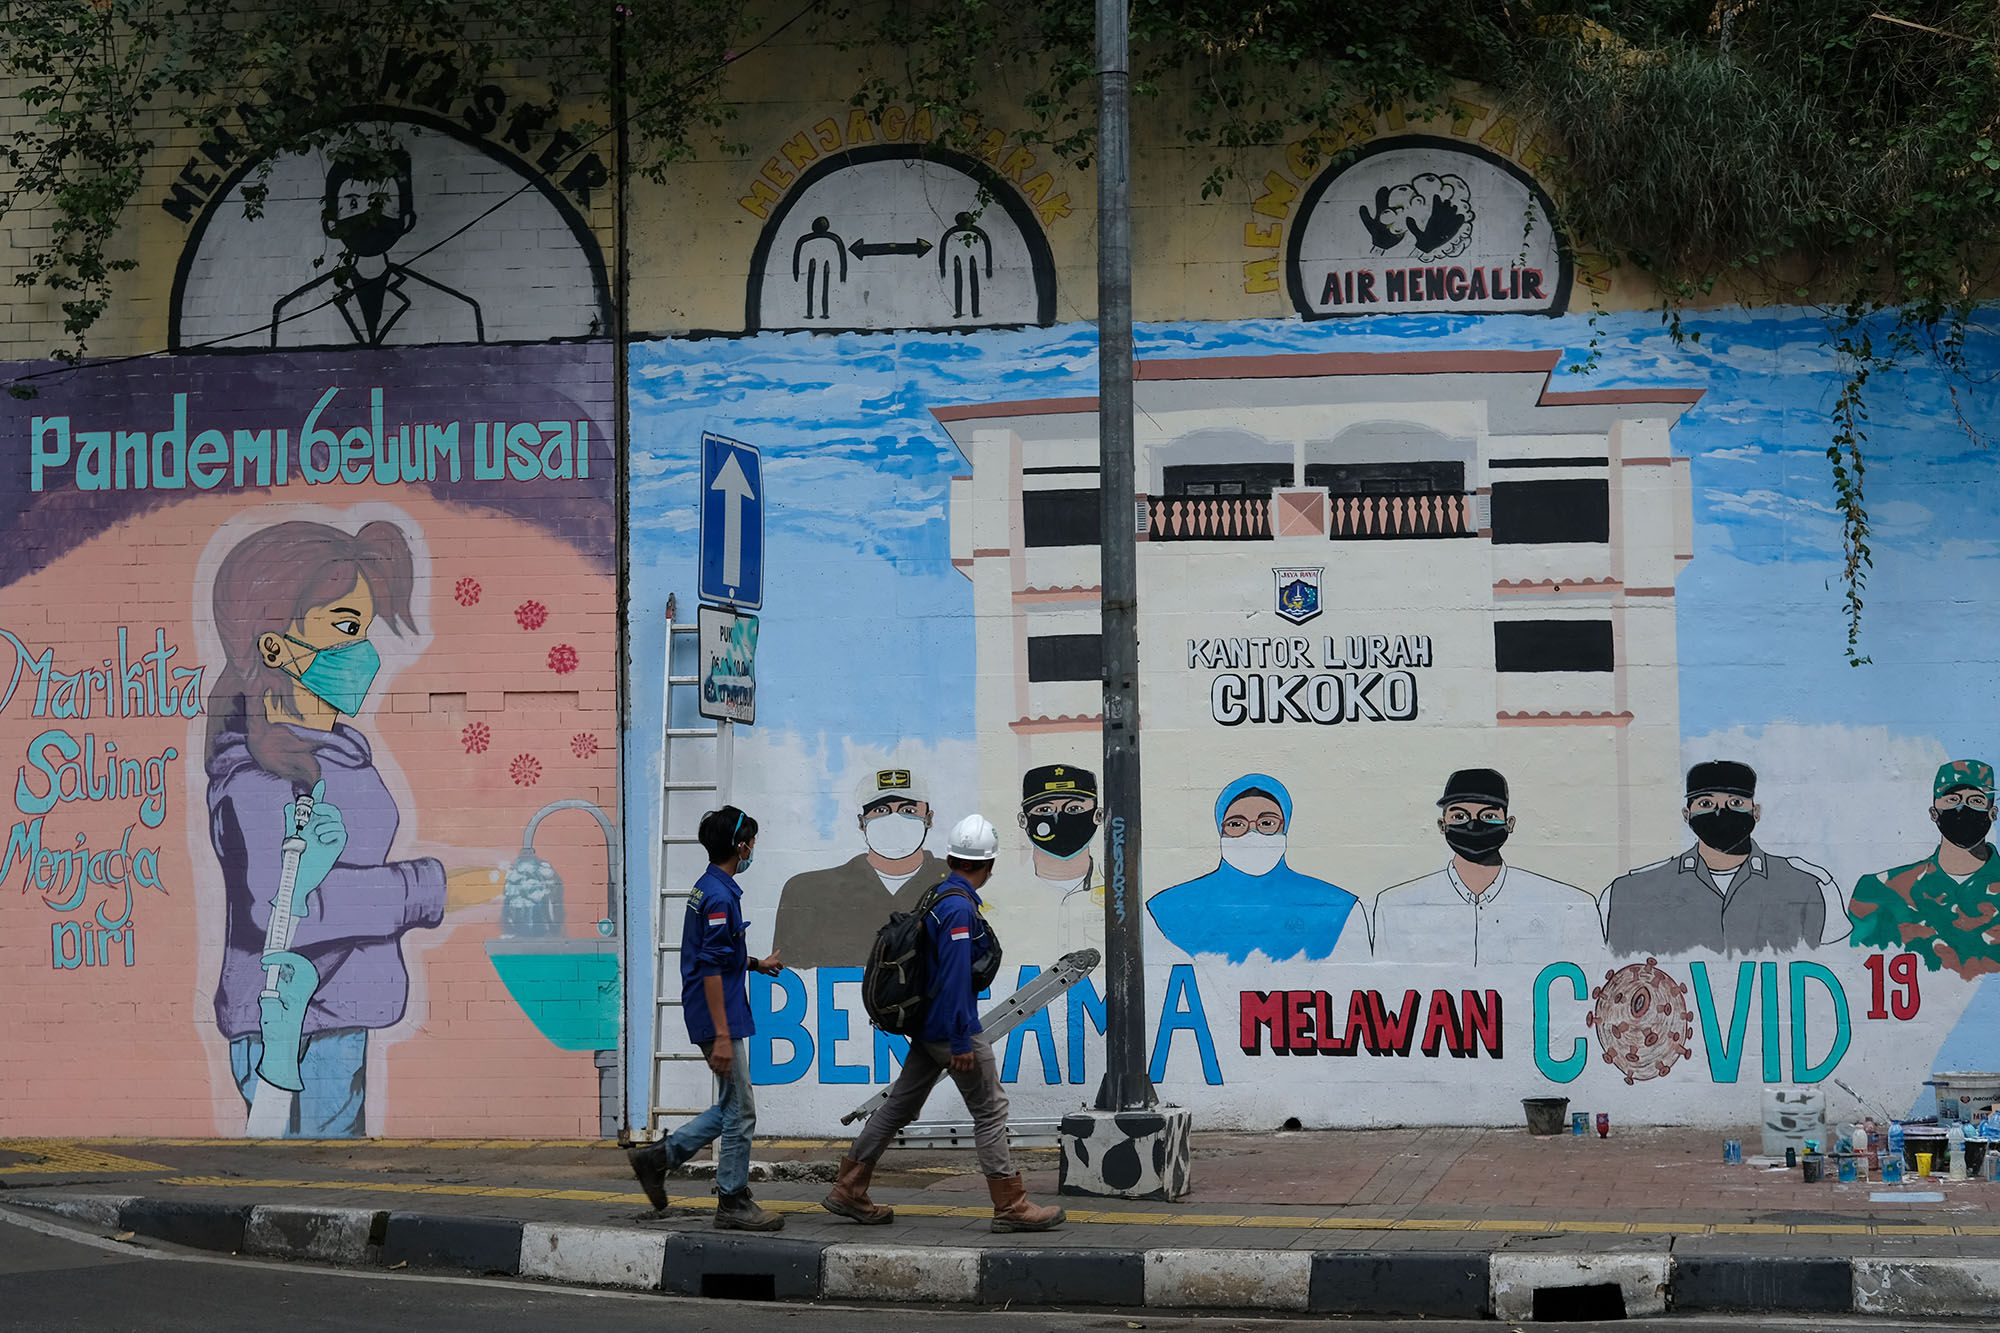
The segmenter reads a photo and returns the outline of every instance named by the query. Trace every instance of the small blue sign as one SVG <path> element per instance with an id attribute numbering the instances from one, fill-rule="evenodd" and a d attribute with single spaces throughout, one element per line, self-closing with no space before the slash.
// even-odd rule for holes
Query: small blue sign
<path id="1" fill-rule="evenodd" d="M 706 432 L 702 439 L 702 462 L 700 486 L 699 599 L 752 610 L 761 608 L 763 596 L 764 512 L 760 453 L 757 447 Z"/>

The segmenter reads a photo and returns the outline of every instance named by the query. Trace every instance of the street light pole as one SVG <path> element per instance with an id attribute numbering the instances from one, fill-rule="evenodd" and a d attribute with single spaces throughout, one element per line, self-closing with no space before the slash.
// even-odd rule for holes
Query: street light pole
<path id="1" fill-rule="evenodd" d="M 1098 0 L 1096 13 L 1100 80 L 1098 164 L 1098 274 L 1101 616 L 1104 771 L 1103 795 L 1108 865 L 1105 900 L 1107 1069 L 1095 1102 L 1099 1111 L 1144 1110 L 1158 1104 L 1146 1061 L 1141 868 L 1141 785 L 1137 675 L 1136 570 L 1130 210 L 1129 32 L 1126 0 Z"/>

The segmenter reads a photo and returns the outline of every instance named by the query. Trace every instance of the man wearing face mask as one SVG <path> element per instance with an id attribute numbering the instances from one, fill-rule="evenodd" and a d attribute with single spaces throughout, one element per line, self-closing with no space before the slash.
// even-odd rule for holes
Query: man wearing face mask
<path id="1" fill-rule="evenodd" d="M 1273 961 L 1327 959 L 1346 934 L 1366 953 L 1366 915 L 1354 911 L 1356 896 L 1330 883 L 1295 871 L 1286 862 L 1288 833 L 1292 823 L 1292 802 L 1286 787 L 1272 776 L 1252 773 L 1226 786 L 1214 804 L 1221 846 L 1221 862 L 1213 872 L 1154 894 L 1146 908 L 1166 939 L 1189 954 L 1218 954 L 1242 964 L 1256 951 Z"/>
<path id="2" fill-rule="evenodd" d="M 1024 774 L 1019 824 L 1030 840 L 1034 873 L 1041 886 L 1060 895 L 1057 905 L 1060 949 L 1064 954 L 1088 947 L 1103 948 L 1103 886 L 1089 849 L 1103 818 L 1099 803 L 1095 773 L 1074 765 L 1060 764 L 1035 767 Z"/>
<path id="3" fill-rule="evenodd" d="M 1376 897 L 1373 922 L 1374 956 L 1401 962 L 1476 965 L 1483 963 L 1543 963 L 1591 956 L 1603 950 L 1604 935 L 1596 901 L 1589 892 L 1505 864 L 1500 850 L 1517 825 L 1509 810 L 1509 787 L 1503 775 L 1493 769 L 1467 769 L 1452 773 L 1438 802 L 1438 826 L 1453 856 L 1442 870 L 1384 891 Z"/>
<path id="4" fill-rule="evenodd" d="M 1820 944 L 1825 939 L 1829 904 L 1825 873 L 1803 861 L 1768 853 L 1751 838 L 1762 810 L 1755 800 L 1756 773 L 1747 765 L 1731 761 L 1711 761 L 1694 765 L 1688 772 L 1684 816 L 1697 840 L 1695 847 L 1677 857 L 1635 870 L 1612 882 L 1604 897 L 1608 942 L 1615 955 L 1678 954 L 1700 949 L 1719 953 L 1793 950 Z"/>
<path id="5" fill-rule="evenodd" d="M 922 782 L 907 768 L 871 770 L 858 789 L 859 826 L 868 850 L 840 865 L 793 876 L 782 888 L 773 944 L 792 967 L 864 966 L 878 930 L 894 911 L 911 911 L 927 891 L 945 878 L 948 870 L 924 846 L 933 817 Z"/>
<path id="6" fill-rule="evenodd" d="M 1850 911 L 1854 924 L 1851 945 L 1918 953 L 1932 970 L 1948 968 L 1967 980 L 2000 970 L 2000 928 L 1996 928 L 1996 902 L 2000 902 L 2000 858 L 1987 838 L 1993 823 L 1994 769 L 1977 759 L 1947 762 L 1935 773 L 1929 817 L 1939 830 L 1940 842 L 1932 855 L 1918 862 L 1861 878 L 1853 892 Z"/>

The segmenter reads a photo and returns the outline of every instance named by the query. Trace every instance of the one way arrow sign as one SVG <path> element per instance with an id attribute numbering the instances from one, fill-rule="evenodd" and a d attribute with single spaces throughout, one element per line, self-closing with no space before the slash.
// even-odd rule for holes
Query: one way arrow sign
<path id="1" fill-rule="evenodd" d="M 760 453 L 756 447 L 713 434 L 703 434 L 700 494 L 699 595 L 702 600 L 752 610 L 761 608 L 763 583 L 764 511 Z"/>

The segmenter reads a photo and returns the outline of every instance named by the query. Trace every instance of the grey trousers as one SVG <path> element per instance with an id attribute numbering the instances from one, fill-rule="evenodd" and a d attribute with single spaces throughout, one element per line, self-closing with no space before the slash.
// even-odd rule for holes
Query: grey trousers
<path id="1" fill-rule="evenodd" d="M 908 1056 L 883 1105 L 874 1112 L 854 1141 L 849 1154 L 853 1160 L 872 1164 L 880 1157 L 898 1132 L 917 1116 L 941 1074 L 950 1072 L 974 1121 L 976 1157 L 983 1173 L 991 1178 L 1015 1175 L 1007 1137 L 1008 1100 L 1002 1088 L 992 1048 L 983 1036 L 973 1037 L 974 1069 L 965 1073 L 951 1072 L 949 1044 L 912 1041 Z"/>

